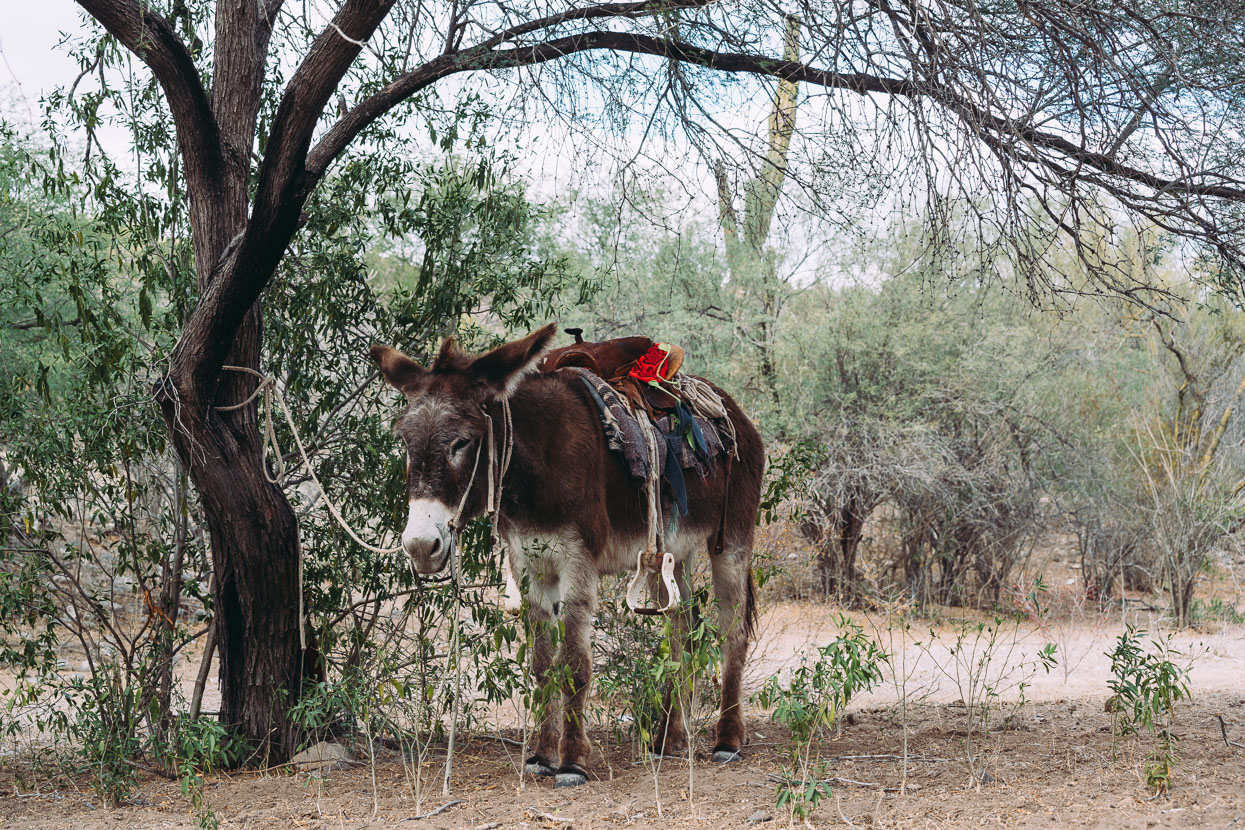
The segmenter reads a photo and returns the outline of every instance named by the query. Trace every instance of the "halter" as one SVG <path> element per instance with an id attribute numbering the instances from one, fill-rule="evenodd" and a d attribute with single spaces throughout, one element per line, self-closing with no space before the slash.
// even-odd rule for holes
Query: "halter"
<path id="1" fill-rule="evenodd" d="M 513 456 L 513 423 L 509 400 L 503 397 L 500 401 L 502 412 L 502 445 L 499 452 L 496 442 L 493 420 L 487 409 L 487 403 L 480 406 L 485 419 L 488 448 L 487 480 L 488 490 L 485 512 L 491 519 L 489 546 L 490 555 L 499 542 L 498 525 L 500 517 L 502 484 Z M 480 467 L 480 460 L 484 444 L 482 441 L 477 447 L 471 475 L 449 524 L 451 536 L 450 566 L 456 592 L 458 588 L 459 569 L 457 560 L 458 538 L 461 534 L 463 513 Z"/>

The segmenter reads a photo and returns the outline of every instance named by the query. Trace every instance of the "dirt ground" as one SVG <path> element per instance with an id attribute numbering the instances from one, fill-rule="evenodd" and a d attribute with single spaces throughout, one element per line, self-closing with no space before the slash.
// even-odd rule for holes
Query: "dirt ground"
<path id="1" fill-rule="evenodd" d="M 859 782 L 834 784 L 835 800 L 818 807 L 809 822 L 814 827 L 1235 827 L 1245 816 L 1245 750 L 1224 745 L 1214 714 L 1222 711 L 1230 723 L 1245 724 L 1245 697 L 1217 692 L 1181 710 L 1180 761 L 1170 795 L 1151 798 L 1139 778 L 1141 759 L 1134 748 L 1113 761 L 1109 719 L 1100 700 L 1030 704 L 1015 728 L 991 735 L 983 751 L 994 782 L 970 787 L 961 761 L 962 713 L 943 705 L 922 707 L 911 720 L 908 792 L 900 795 L 901 765 L 895 759 L 859 759 L 851 756 L 900 754 L 901 730 L 890 710 L 858 710 L 841 737 L 822 746 L 836 777 Z M 419 802 L 411 795 L 409 770 L 395 753 L 320 777 L 296 772 L 218 776 L 209 783 L 206 794 L 223 827 L 308 828 L 709 827 L 786 826 L 790 817 L 774 806 L 775 784 L 766 776 L 781 769 L 782 731 L 760 718 L 752 719 L 753 741 L 743 761 L 723 767 L 711 765 L 703 742 L 689 771 L 687 762 L 666 762 L 657 779 L 647 766 L 632 764 L 628 750 L 611 747 L 602 734 L 594 766 L 598 779 L 576 790 L 557 790 L 546 780 L 527 780 L 520 789 L 514 750 L 495 740 L 475 739 L 456 756 L 453 797 L 445 799 L 434 782 Z M 197 826 L 176 783 L 147 779 L 129 806 L 104 810 L 88 791 L 69 789 L 12 795 L 14 783 L 6 774 L 0 826 L 30 828 L 176 828 Z M 437 816 L 415 819 L 450 800 L 462 801 Z M 440 761 L 424 769 L 430 780 L 439 781 Z"/>
<path id="2" fill-rule="evenodd" d="M 1020 627 L 1000 662 L 1001 703 L 1013 708 L 1023 679 L 1026 701 L 1006 729 L 996 729 L 974 751 L 988 783 L 970 779 L 965 766 L 965 713 L 957 691 L 950 626 L 913 625 L 908 637 L 889 644 L 908 658 L 908 737 L 909 764 L 904 792 L 902 719 L 895 684 L 885 684 L 852 704 L 840 735 L 819 746 L 834 782 L 834 798 L 821 803 L 808 822 L 813 827 L 1245 827 L 1245 749 L 1226 745 L 1216 716 L 1222 713 L 1231 738 L 1245 742 L 1245 627 L 1179 634 L 1172 643 L 1192 664 L 1193 701 L 1178 710 L 1179 759 L 1170 794 L 1153 798 L 1141 780 L 1146 746 L 1126 740 L 1114 751 L 1110 716 L 1105 710 L 1109 664 L 1104 654 L 1121 628 L 1118 617 L 1040 629 Z M 771 776 L 782 771 L 787 735 L 761 712 L 750 713 L 750 743 L 743 761 L 722 767 L 709 762 L 711 720 L 704 723 L 693 761 L 666 761 L 657 775 L 603 729 L 594 730 L 593 781 L 583 788 L 557 791 L 548 780 L 519 779 L 519 750 L 494 737 L 475 736 L 456 753 L 451 797 L 440 794 L 443 749 L 421 768 L 422 787 L 415 797 L 412 764 L 396 752 L 378 751 L 374 764 L 361 762 L 320 775 L 291 769 L 216 775 L 207 782 L 206 797 L 222 827 L 273 828 L 746 827 L 801 825 L 775 804 L 776 785 Z M 178 783 L 147 775 L 129 804 L 108 810 L 83 782 L 41 781 L 2 765 L 0 772 L 0 828 L 173 828 L 198 826 Z M 829 641 L 837 631 L 824 605 L 784 602 L 765 613 L 747 679 L 754 689 L 767 675 L 784 672 L 812 647 Z M 1072 667 L 1045 673 L 1031 662 L 1036 650 L 1053 639 Z M 884 640 L 890 633 L 859 617 L 868 632 Z M 449 801 L 459 802 L 433 817 L 419 818 Z M 937 627 L 935 642 L 923 632 Z"/>

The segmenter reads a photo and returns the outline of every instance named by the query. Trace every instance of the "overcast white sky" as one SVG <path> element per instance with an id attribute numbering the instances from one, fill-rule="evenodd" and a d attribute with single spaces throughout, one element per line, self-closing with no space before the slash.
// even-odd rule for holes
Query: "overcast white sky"
<path id="1" fill-rule="evenodd" d="M 24 96 L 37 115 L 38 98 L 42 90 L 72 81 L 76 73 L 75 62 L 63 51 L 55 48 L 63 32 L 77 32 L 82 25 L 78 6 L 70 0 L 42 0 L 36 4 L 17 0 L 3 0 L 0 4 L 0 54 L 3 58 L 0 68 L 0 84 L 7 99 L 6 108 L 11 110 L 15 106 L 24 106 L 20 99 Z"/>
<path id="2" fill-rule="evenodd" d="M 18 0 L 0 0 L 0 117 L 37 125 L 41 117 L 40 97 L 57 86 L 71 84 L 78 73 L 76 64 L 64 48 L 56 47 L 65 34 L 77 34 L 84 28 L 83 15 L 74 0 L 43 0 L 34 4 Z M 543 195 L 552 195 L 547 191 L 574 184 L 567 181 L 566 136 L 555 130 L 556 135 L 527 135 L 528 145 L 524 149 L 526 171 Z M 110 138 L 123 142 L 127 137 L 124 130 L 104 130 L 99 138 L 114 151 L 121 149 L 111 143 Z"/>

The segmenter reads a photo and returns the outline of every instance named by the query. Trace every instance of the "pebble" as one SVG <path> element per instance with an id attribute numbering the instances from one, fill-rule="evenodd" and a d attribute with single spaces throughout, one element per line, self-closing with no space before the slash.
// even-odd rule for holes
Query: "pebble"
<path id="1" fill-rule="evenodd" d="M 758 824 L 771 821 L 772 817 L 769 813 L 764 810 L 758 810 L 746 819 L 745 823 L 749 825 Z"/>

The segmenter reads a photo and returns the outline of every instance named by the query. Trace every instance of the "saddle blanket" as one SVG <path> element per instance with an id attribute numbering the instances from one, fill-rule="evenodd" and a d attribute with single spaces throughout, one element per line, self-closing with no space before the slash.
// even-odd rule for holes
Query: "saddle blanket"
<path id="1" fill-rule="evenodd" d="M 693 441 L 703 442 L 703 451 L 685 439 L 677 414 L 667 414 L 654 421 L 658 434 L 656 459 L 652 459 L 643 431 L 626 398 L 603 378 L 586 368 L 565 366 L 560 370 L 574 373 L 585 383 L 596 406 L 609 447 L 622 455 L 632 476 L 646 482 L 655 471 L 664 473 L 682 509 L 686 514 L 686 500 L 681 471 L 685 469 L 694 471 L 703 478 L 711 472 L 716 458 L 723 453 L 733 451 L 724 436 L 729 434 L 719 420 L 695 411 L 691 413 Z M 670 463 L 670 453 L 674 454 L 674 463 Z"/>

